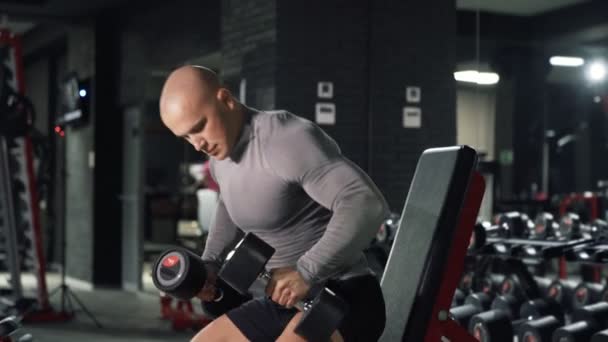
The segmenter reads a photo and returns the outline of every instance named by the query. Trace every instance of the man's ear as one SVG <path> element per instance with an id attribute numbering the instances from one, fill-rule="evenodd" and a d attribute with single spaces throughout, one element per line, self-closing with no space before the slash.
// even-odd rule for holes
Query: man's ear
<path id="1" fill-rule="evenodd" d="M 216 96 L 217 96 L 218 103 L 219 102 L 223 104 L 229 108 L 232 109 L 234 108 L 235 104 L 234 98 L 229 90 L 225 88 L 219 88 Z"/>

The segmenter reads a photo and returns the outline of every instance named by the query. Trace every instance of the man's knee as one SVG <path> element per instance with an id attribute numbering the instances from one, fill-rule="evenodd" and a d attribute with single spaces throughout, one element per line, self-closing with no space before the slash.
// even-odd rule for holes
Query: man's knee
<path id="1" fill-rule="evenodd" d="M 210 323 L 192 338 L 191 342 L 202 342 L 206 341 L 223 342 L 242 342 L 249 341 L 226 315 L 222 315 Z"/>

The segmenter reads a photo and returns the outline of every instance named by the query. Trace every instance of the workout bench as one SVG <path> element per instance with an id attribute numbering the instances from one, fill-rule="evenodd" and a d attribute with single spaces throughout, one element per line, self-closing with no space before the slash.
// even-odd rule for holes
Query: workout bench
<path id="1" fill-rule="evenodd" d="M 453 295 L 463 268 L 467 248 L 480 206 L 485 187 L 482 176 L 475 171 L 477 156 L 476 151 L 466 145 L 425 150 L 419 160 L 402 213 L 399 226 L 381 283 L 386 303 L 387 317 L 386 327 L 380 341 L 384 342 L 407 341 L 477 341 L 448 316 Z"/>

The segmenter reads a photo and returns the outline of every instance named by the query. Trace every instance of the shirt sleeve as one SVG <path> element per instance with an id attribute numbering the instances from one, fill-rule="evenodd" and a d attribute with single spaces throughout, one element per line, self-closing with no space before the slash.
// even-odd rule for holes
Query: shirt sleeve
<path id="1" fill-rule="evenodd" d="M 239 230 L 230 217 L 220 194 L 217 207 L 210 226 L 202 256 L 202 260 L 218 263 L 222 262 L 225 253 L 228 248 L 232 246 L 239 234 Z"/>
<path id="2" fill-rule="evenodd" d="M 374 237 L 382 221 L 388 213 L 388 206 L 383 196 L 369 177 L 354 163 L 342 156 L 336 143 L 315 124 L 308 121 L 300 121 L 285 125 L 270 138 L 267 159 L 270 166 L 276 174 L 287 182 L 299 184 L 313 200 L 332 211 L 332 215 L 325 232 L 319 241 L 297 261 L 297 269 L 309 283 L 319 283 L 337 274 L 358 261 L 362 251 Z"/>

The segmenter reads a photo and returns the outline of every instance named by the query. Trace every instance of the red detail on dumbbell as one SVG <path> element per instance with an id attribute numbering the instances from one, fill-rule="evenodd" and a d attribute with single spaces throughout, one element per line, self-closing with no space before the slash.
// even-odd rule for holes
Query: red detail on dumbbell
<path id="1" fill-rule="evenodd" d="M 527 335 L 525 341 L 526 342 L 537 342 L 537 340 L 535 336 L 533 335 Z"/>
<path id="2" fill-rule="evenodd" d="M 557 297 L 558 293 L 558 289 L 555 287 L 551 287 L 548 292 L 548 296 L 552 298 L 553 298 Z"/>
<path id="3" fill-rule="evenodd" d="M 576 295 L 577 299 L 581 302 L 583 302 L 587 295 L 587 289 L 585 288 L 580 288 L 576 293 Z"/>
<path id="4" fill-rule="evenodd" d="M 170 255 L 163 260 L 162 265 L 169 268 L 179 263 L 179 257 L 175 255 Z"/>

